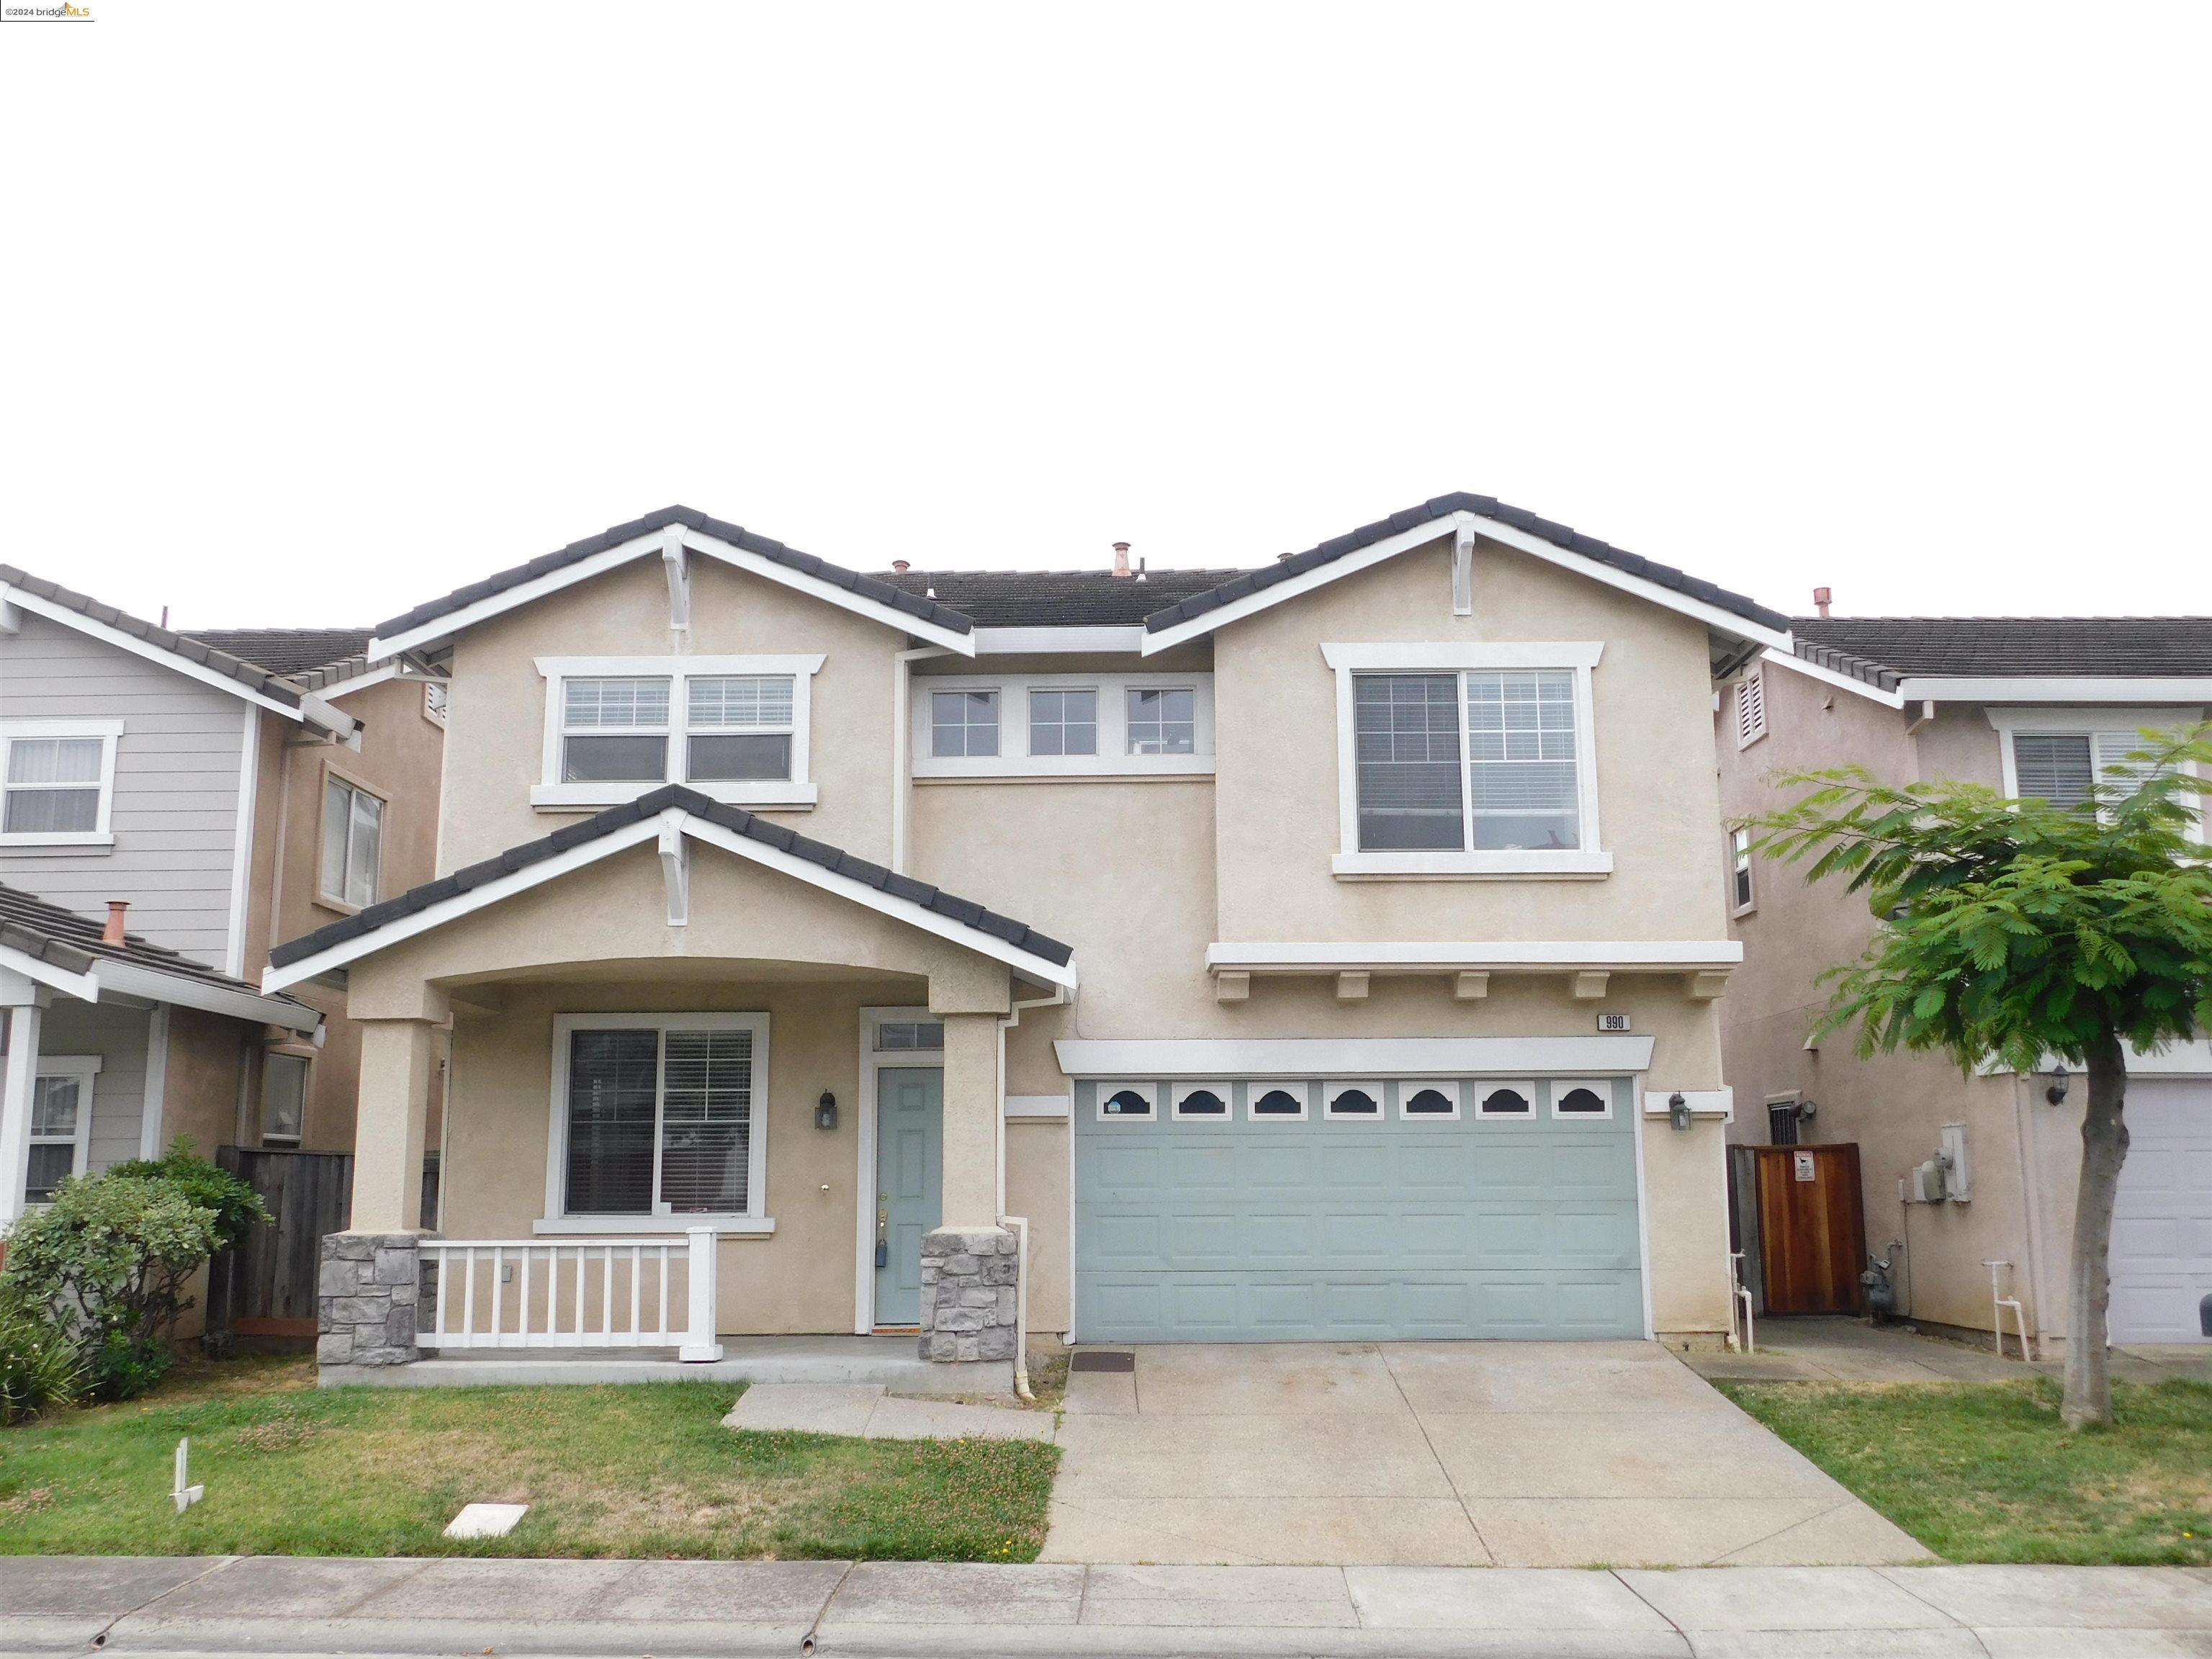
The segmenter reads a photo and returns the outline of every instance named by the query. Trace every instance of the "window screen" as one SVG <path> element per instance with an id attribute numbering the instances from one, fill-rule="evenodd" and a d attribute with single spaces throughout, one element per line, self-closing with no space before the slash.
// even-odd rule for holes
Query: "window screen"
<path id="1" fill-rule="evenodd" d="M 656 782 L 667 777 L 667 732 L 670 712 L 670 681 L 666 677 L 570 678 L 563 682 L 563 781 Z"/>
<path id="2" fill-rule="evenodd" d="M 1363 850 L 1461 848 L 1465 840 L 1461 775 L 1456 676 L 1447 675 L 1358 675 L 1354 678 L 1354 734 L 1359 844 Z"/>
<path id="3" fill-rule="evenodd" d="M 671 1030 L 665 1033 L 660 1197 L 669 1210 L 676 1213 L 740 1212 L 747 1208 L 750 1135 L 751 1131 L 752 1033 L 742 1030 Z"/>
<path id="4" fill-rule="evenodd" d="M 1574 675 L 1567 670 L 1472 672 L 1467 677 L 1470 787 L 1473 812 L 1473 846 L 1477 849 L 1571 849 L 1580 847 Z"/>
<path id="5" fill-rule="evenodd" d="M 791 676 L 700 676 L 687 680 L 687 776 L 693 781 L 787 781 L 791 777 L 793 740 L 794 681 Z"/>
<path id="6" fill-rule="evenodd" d="M 97 829 L 105 744 L 100 738 L 16 738 L 7 744 L 4 807 L 0 807 L 0 830 L 21 834 L 89 832 Z"/>

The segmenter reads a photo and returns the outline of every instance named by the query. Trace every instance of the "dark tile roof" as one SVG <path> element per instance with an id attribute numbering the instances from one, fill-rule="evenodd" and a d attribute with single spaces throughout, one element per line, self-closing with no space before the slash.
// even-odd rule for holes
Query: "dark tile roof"
<path id="1" fill-rule="evenodd" d="M 128 933 L 122 945 L 108 945 L 103 939 L 104 918 L 89 918 L 15 887 L 0 885 L 0 942 L 71 973 L 85 973 L 102 959 L 125 962 L 149 969 L 258 996 L 264 994 L 258 987 L 222 973 L 180 953 Z"/>
<path id="2" fill-rule="evenodd" d="M 978 627 L 1138 625 L 1162 606 L 1212 589 L 1243 574 L 1237 569 L 1152 570 L 1142 578 L 1116 578 L 1109 570 L 965 571 L 888 573 L 882 579 L 914 595 L 929 594 L 970 617 Z"/>
<path id="3" fill-rule="evenodd" d="M 2212 617 L 1795 617 L 1790 623 L 1796 655 L 1891 690 L 1905 678 L 2009 677 L 2179 678 L 2212 676 Z"/>
<path id="4" fill-rule="evenodd" d="M 740 808 L 720 804 L 683 786 L 668 785 L 584 820 L 362 909 L 352 915 L 276 946 L 270 954 L 272 965 L 285 967 L 641 820 L 673 805 L 740 835 L 923 907 L 1061 966 L 1072 959 L 1073 947 L 985 908 L 765 820 Z"/>
<path id="5" fill-rule="evenodd" d="M 235 680 L 276 702 L 295 708 L 301 702 L 301 690 L 257 662 L 246 660 L 194 636 L 179 634 L 120 611 L 97 600 L 6 564 L 0 564 L 0 581 L 23 590 Z"/>
<path id="6" fill-rule="evenodd" d="M 256 665 L 276 675 L 294 676 L 307 671 L 325 668 L 364 653 L 374 630 L 361 629 L 192 629 L 189 636 L 243 661 Z"/>
<path id="7" fill-rule="evenodd" d="M 1788 627 L 1788 618 L 1747 598 L 1690 575 L 1675 568 L 1653 562 L 1488 496 L 1455 491 L 1325 542 L 1260 569 L 1242 573 L 1216 587 L 1188 597 L 1146 617 L 1146 629 L 1159 632 L 1364 549 L 1387 538 L 1464 511 L 1495 520 L 1567 550 L 1634 574 L 1778 631 Z"/>
<path id="8" fill-rule="evenodd" d="M 685 507 L 672 505 L 479 580 L 380 623 L 375 632 L 388 638 L 651 532 L 679 524 L 917 618 L 959 633 L 970 632 L 971 620 L 949 605 L 934 603 L 873 576 L 864 575 Z"/>

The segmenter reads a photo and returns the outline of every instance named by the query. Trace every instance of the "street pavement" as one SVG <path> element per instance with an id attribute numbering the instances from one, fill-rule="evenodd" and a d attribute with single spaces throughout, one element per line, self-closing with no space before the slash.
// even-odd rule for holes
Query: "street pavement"
<path id="1" fill-rule="evenodd" d="M 1140 1566 L 899 1563 L 0 1557 L 0 1654 L 550 1655 L 750 1659 L 752 1655 L 1012 1656 L 1571 1656 L 1579 1659 L 2175 1659 L 2212 1656 L 2212 1569 L 2020 1566 L 1747 1567 L 1667 1571 L 1371 1566 Z"/>

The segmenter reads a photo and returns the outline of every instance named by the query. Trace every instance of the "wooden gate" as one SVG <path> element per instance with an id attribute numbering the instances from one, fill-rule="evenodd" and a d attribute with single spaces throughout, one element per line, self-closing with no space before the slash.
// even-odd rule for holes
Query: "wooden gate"
<path id="1" fill-rule="evenodd" d="M 348 1227 L 353 1158 L 349 1154 L 224 1146 L 217 1148 L 216 1163 L 244 1179 L 258 1194 L 274 1218 L 270 1224 L 254 1224 L 237 1249 L 218 1254 L 210 1268 L 207 1316 L 208 1331 L 249 1340 L 260 1347 L 312 1346 L 317 1333 L 320 1240 Z"/>
<path id="2" fill-rule="evenodd" d="M 1866 1263 L 1858 1149 L 1855 1143 L 1748 1148 L 1754 1158 L 1765 1311 L 1773 1315 L 1854 1313 L 1860 1311 L 1863 1291 L 1857 1277 Z"/>

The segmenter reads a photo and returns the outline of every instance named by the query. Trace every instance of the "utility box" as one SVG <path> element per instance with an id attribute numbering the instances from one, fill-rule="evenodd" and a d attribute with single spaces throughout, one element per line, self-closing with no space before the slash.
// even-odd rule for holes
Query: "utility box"
<path id="1" fill-rule="evenodd" d="M 1913 1168 L 1911 1178 L 1911 1201 L 1917 1203 L 1930 1205 L 1942 1203 L 1946 1196 L 1944 1169 L 1939 1161 L 1932 1159 Z"/>
<path id="2" fill-rule="evenodd" d="M 1966 1125 L 1954 1123 L 1943 1125 L 1942 1133 L 1941 1152 L 1945 1169 L 1945 1196 L 1956 1204 L 1969 1202 L 1972 1194 Z"/>

